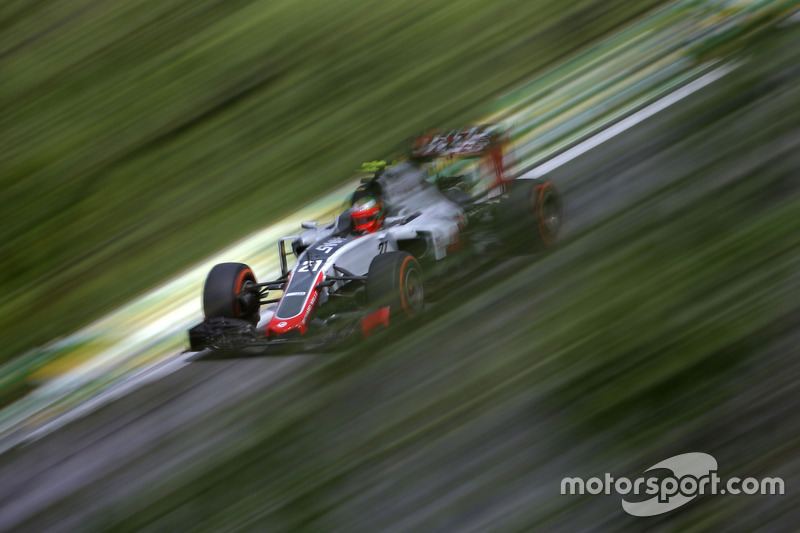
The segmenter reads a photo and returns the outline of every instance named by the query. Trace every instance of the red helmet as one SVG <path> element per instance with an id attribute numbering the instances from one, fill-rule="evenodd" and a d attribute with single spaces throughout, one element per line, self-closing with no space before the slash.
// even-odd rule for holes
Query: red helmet
<path id="1" fill-rule="evenodd" d="M 381 200 L 367 196 L 356 201 L 352 208 L 351 219 L 355 230 L 360 232 L 371 233 L 379 229 L 385 217 L 385 212 Z"/>

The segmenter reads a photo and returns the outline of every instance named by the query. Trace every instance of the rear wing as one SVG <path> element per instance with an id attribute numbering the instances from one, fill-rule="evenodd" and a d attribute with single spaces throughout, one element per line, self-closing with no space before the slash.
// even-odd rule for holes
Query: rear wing
<path id="1" fill-rule="evenodd" d="M 421 161 L 464 159 L 480 159 L 479 165 L 483 169 L 475 185 L 491 196 L 504 192 L 508 189 L 505 151 L 509 143 L 510 136 L 507 129 L 494 125 L 480 125 L 469 128 L 446 131 L 443 130 L 428 132 L 410 141 L 409 158 Z"/>
<path id="2" fill-rule="evenodd" d="M 483 125 L 465 129 L 427 132 L 421 136 L 411 140 L 409 154 L 411 158 L 420 159 L 425 159 L 443 157 L 480 157 L 485 156 L 492 150 L 501 146 L 504 138 L 503 132 L 495 126 Z"/>

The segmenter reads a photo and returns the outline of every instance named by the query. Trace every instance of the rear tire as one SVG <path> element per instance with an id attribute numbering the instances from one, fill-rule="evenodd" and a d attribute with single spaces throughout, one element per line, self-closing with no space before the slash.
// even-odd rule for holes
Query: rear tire
<path id="1" fill-rule="evenodd" d="M 409 253 L 397 251 L 384 253 L 373 258 L 368 271 L 366 289 L 368 305 L 380 307 L 390 306 L 390 317 L 403 317 L 414 318 L 422 312 L 424 305 L 424 286 L 421 268 L 418 261 Z"/>
<path id="2" fill-rule="evenodd" d="M 506 201 L 501 203 L 496 214 L 496 219 L 508 252 L 514 255 L 531 253 L 553 245 L 556 241 L 563 221 L 562 201 L 553 181 L 543 183 L 537 180 L 515 180 L 511 185 L 511 190 Z"/>
<path id="3" fill-rule="evenodd" d="M 256 284 L 256 279 L 252 271 L 247 265 L 240 263 L 222 263 L 214 266 L 206 278 L 203 293 L 203 308 L 206 319 L 219 317 L 249 320 L 255 325 L 260 319 L 259 309 L 260 295 L 257 290 L 247 291 L 248 286 Z"/>

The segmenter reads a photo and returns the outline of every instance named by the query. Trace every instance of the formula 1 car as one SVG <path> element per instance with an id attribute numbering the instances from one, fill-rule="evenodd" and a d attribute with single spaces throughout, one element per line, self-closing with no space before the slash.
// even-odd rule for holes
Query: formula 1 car
<path id="1" fill-rule="evenodd" d="M 356 334 L 367 338 L 378 328 L 399 320 L 413 319 L 423 311 L 429 289 L 501 250 L 506 255 L 527 254 L 551 245 L 557 237 L 562 221 L 562 202 L 553 182 L 510 178 L 506 169 L 508 134 L 498 128 L 480 126 L 462 130 L 428 133 L 410 141 L 402 158 L 392 166 L 378 161 L 351 196 L 349 206 L 327 225 L 304 221 L 301 234 L 281 238 L 277 244 L 282 273 L 278 279 L 259 283 L 250 267 L 241 263 L 224 263 L 214 266 L 206 278 L 203 293 L 204 321 L 189 330 L 191 351 L 207 349 L 226 350 L 297 343 L 327 345 Z M 261 306 L 271 306 L 262 319 Z M 282 291 L 278 298 L 269 297 L 272 291 Z M 289 269 L 289 255 L 297 259 Z"/>

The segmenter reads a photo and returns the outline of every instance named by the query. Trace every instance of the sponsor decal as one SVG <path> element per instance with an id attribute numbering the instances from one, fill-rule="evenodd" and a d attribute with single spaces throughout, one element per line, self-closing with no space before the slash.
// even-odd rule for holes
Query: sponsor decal
<path id="1" fill-rule="evenodd" d="M 285 294 L 285 296 L 305 296 L 307 293 L 304 291 L 293 291 L 295 292 L 290 292 Z"/>
<path id="2" fill-rule="evenodd" d="M 311 312 L 314 308 L 318 295 L 318 291 L 314 291 L 308 304 L 302 320 L 303 324 L 305 324 Z"/>
<path id="3" fill-rule="evenodd" d="M 336 237 L 328 240 L 316 247 L 316 250 L 320 251 L 326 254 L 330 254 L 334 250 L 340 245 L 348 239 L 340 237 Z"/>

